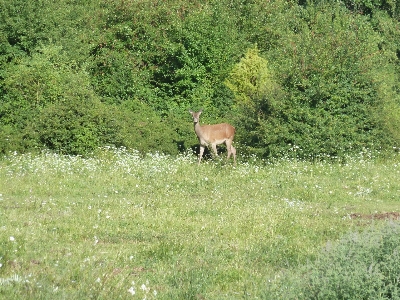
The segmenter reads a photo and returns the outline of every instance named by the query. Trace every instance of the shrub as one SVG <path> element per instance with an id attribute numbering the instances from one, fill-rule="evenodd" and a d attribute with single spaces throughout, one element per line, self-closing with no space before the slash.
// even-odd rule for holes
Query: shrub
<path id="1" fill-rule="evenodd" d="M 42 145 L 49 149 L 65 154 L 79 155 L 88 153 L 100 146 L 100 133 L 96 123 L 96 107 L 95 101 L 83 101 L 77 98 L 72 98 L 46 107 L 41 114 L 36 124 L 35 129 L 38 133 L 39 139 Z"/>
<path id="2" fill-rule="evenodd" d="M 137 100 L 126 101 L 121 110 L 119 106 L 105 104 L 95 99 L 83 99 L 78 97 L 69 99 L 49 106 L 44 109 L 35 127 L 40 143 L 48 149 L 64 154 L 83 155 L 89 154 L 97 148 L 106 145 L 118 147 L 125 147 L 137 150 L 143 153 L 152 152 L 162 152 L 166 154 L 177 154 L 179 150 L 179 136 L 176 129 L 166 118 L 162 119 L 147 105 Z"/>
<path id="3" fill-rule="evenodd" d="M 181 123 L 172 121 L 174 117 L 170 116 L 160 117 L 148 104 L 136 99 L 125 101 L 120 112 L 116 114 L 118 128 L 118 139 L 121 143 L 122 146 L 135 149 L 141 152 L 162 152 L 166 154 L 177 154 L 179 150 L 180 138 L 179 129 L 182 125 Z"/>
<path id="4" fill-rule="evenodd" d="M 93 98 L 93 94 L 88 84 L 88 80 L 86 72 L 80 69 L 76 70 L 74 63 L 66 60 L 62 48 L 54 45 L 40 46 L 33 52 L 31 57 L 26 57 L 13 63 L 8 64 L 3 73 L 4 79 L 2 86 L 4 93 L 3 101 L 0 107 L 0 116 L 2 125 L 0 129 L 0 136 L 4 138 L 4 142 L 0 146 L 0 151 L 4 153 L 11 150 L 24 151 L 30 151 L 41 146 L 37 138 L 41 138 L 37 131 L 42 123 L 45 128 L 49 126 L 42 118 L 48 114 L 50 110 L 54 111 L 54 107 L 67 100 L 78 96 L 77 102 L 87 98 Z M 54 120 L 57 124 L 56 116 L 49 120 L 49 124 Z"/>
<path id="5" fill-rule="evenodd" d="M 262 299 L 400 299 L 400 224 L 392 222 L 380 227 L 371 227 L 360 233 L 354 232 L 348 234 L 336 243 L 328 244 L 314 262 L 309 263 L 295 271 L 284 275 L 282 279 L 272 281 Z"/>

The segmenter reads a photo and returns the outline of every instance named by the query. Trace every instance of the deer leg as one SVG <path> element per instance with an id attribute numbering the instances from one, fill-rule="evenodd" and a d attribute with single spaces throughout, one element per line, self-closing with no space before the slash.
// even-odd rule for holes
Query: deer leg
<path id="1" fill-rule="evenodd" d="M 228 140 L 226 140 L 225 145 L 226 143 L 227 153 L 227 159 L 228 161 L 232 153 L 232 142 Z"/>
<path id="2" fill-rule="evenodd" d="M 231 144 L 231 152 L 233 155 L 234 161 L 234 165 L 236 165 L 236 150 Z"/>
<path id="3" fill-rule="evenodd" d="M 200 164 L 204 151 L 205 146 L 204 148 L 204 146 L 200 144 L 200 148 L 199 157 L 198 164 Z"/>
<path id="4" fill-rule="evenodd" d="M 236 150 L 232 145 L 232 141 L 228 140 L 226 142 L 227 152 L 228 150 L 227 160 L 229 160 L 230 156 L 233 155 L 234 163 L 236 166 Z"/>
<path id="5" fill-rule="evenodd" d="M 218 157 L 218 155 L 217 151 L 216 144 L 212 144 L 212 149 L 214 154 L 214 158 Z"/>

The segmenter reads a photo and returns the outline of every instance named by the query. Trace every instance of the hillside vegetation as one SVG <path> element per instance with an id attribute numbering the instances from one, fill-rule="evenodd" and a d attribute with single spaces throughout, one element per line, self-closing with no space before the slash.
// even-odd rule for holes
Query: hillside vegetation
<path id="1" fill-rule="evenodd" d="M 392 149 L 399 146 L 400 138 L 399 62 L 400 52 L 400 7 L 397 1 L 346 0 L 342 1 L 263 1 L 259 0 L 243 1 L 220 0 L 216 1 L 98 0 L 73 1 L 31 0 L 2 0 L 0 8 L 0 150 L 4 154 L 10 151 L 27 152 L 48 149 L 64 154 L 88 154 L 103 145 L 132 148 L 142 152 L 157 151 L 169 154 L 176 154 L 196 144 L 188 109 L 204 108 L 203 123 L 228 121 L 237 128 L 236 144 L 240 153 L 256 154 L 262 157 L 296 156 L 306 158 L 322 155 L 341 156 L 365 149 Z"/>

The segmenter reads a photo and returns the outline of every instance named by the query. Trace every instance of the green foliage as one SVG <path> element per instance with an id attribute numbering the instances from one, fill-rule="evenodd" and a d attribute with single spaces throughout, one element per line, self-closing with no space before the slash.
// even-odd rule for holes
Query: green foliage
<path id="1" fill-rule="evenodd" d="M 284 274 L 283 278 L 272 282 L 268 287 L 263 299 L 400 299 L 400 284 L 398 276 L 400 272 L 400 227 L 398 223 L 387 223 L 386 226 L 369 228 L 361 233 L 351 233 L 343 237 L 338 243 L 328 244 L 315 261 L 311 262 L 292 273 Z"/>
<path id="2" fill-rule="evenodd" d="M 138 150 L 143 153 L 158 152 L 169 154 L 177 154 L 182 146 L 175 127 L 170 125 L 167 118 L 162 119 L 147 105 L 139 101 L 126 101 L 121 112 L 118 107 L 104 104 L 92 97 L 78 102 L 72 98 L 49 106 L 44 110 L 34 128 L 38 135 L 40 140 L 47 148 L 61 153 L 86 155 L 105 145 L 116 147 L 126 147 Z"/>
<path id="3" fill-rule="evenodd" d="M 358 13 L 365 14 L 369 14 L 371 15 L 375 13 L 379 10 L 385 11 L 393 17 L 398 18 L 400 17 L 400 6 L 398 2 L 399 1 L 391 0 L 346 0 L 342 2 L 344 2 L 347 8 Z"/>
<path id="4" fill-rule="evenodd" d="M 241 130 L 237 133 L 238 138 L 245 146 L 241 150 L 249 153 L 265 155 L 265 144 L 262 142 L 260 133 L 264 136 L 265 132 L 261 133 L 260 126 L 260 122 L 262 115 L 271 113 L 281 102 L 278 95 L 282 94 L 279 87 L 275 81 L 266 59 L 260 56 L 258 48 L 254 48 L 248 49 L 244 57 L 235 66 L 229 75 L 225 82 L 226 86 L 232 90 L 235 95 L 235 110 L 238 115 L 236 117 L 236 124 Z M 280 134 L 276 132 L 272 136 L 270 132 L 268 135 L 275 138 Z M 274 140 L 273 142 L 274 146 L 278 140 Z"/>
<path id="5" fill-rule="evenodd" d="M 122 112 L 116 115 L 116 119 L 119 127 L 118 136 L 122 146 L 138 150 L 143 153 L 158 152 L 162 152 L 168 154 L 177 154 L 179 151 L 183 151 L 183 142 L 180 134 L 185 131 L 180 130 L 183 125 L 172 115 L 161 118 L 149 105 L 138 100 L 129 100 L 124 103 Z"/>
<path id="6" fill-rule="evenodd" d="M 204 123 L 231 122 L 237 127 L 237 141 L 241 152 L 256 153 L 265 157 L 288 155 L 307 158 L 325 154 L 341 156 L 365 148 L 397 147 L 400 140 L 398 125 L 400 118 L 399 82 L 400 66 L 399 61 L 400 45 L 399 6 L 396 1 L 359 0 L 355 1 L 205 1 L 96 1 L 4 0 L 0 12 L 0 137 L 0 151 L 30 151 L 47 147 L 81 153 L 100 145 L 139 145 L 143 148 L 174 153 L 173 146 L 190 147 L 194 139 L 189 130 L 190 120 L 186 114 L 187 109 L 202 108 L 208 112 Z M 67 133 L 69 126 L 58 129 L 52 114 L 69 119 L 68 109 L 77 113 L 77 121 L 64 121 L 81 133 Z M 168 130 L 166 136 L 153 138 L 146 130 L 151 128 Z M 136 127 L 147 119 L 154 120 L 143 128 L 126 130 L 124 123 Z M 132 111 L 144 108 L 143 121 L 134 122 L 139 117 Z M 131 142 L 129 136 L 136 141 L 147 138 L 156 142 Z M 60 137 L 55 132 L 63 131 L 62 146 L 58 146 Z M 75 95 L 69 92 L 75 89 L 80 91 Z M 87 114 L 87 121 L 83 120 L 82 113 Z M 44 117 L 50 118 L 47 126 Z M 35 121 L 41 118 L 40 127 Z"/>
<path id="7" fill-rule="evenodd" d="M 92 78 L 92 84 L 94 89 L 104 102 L 112 104 L 118 104 L 131 98 L 136 97 L 142 99 L 146 99 L 156 97 L 148 85 L 149 77 L 148 72 L 141 67 L 142 61 L 137 58 L 135 54 L 124 50 L 124 45 L 119 45 L 117 40 L 114 40 L 110 46 L 106 42 L 97 46 L 92 51 L 92 57 L 90 71 Z"/>
<path id="8" fill-rule="evenodd" d="M 234 93 L 236 98 L 235 100 L 239 107 L 241 106 L 245 108 L 253 106 L 252 99 L 258 99 L 268 93 L 273 89 L 273 85 L 272 76 L 268 66 L 268 61 L 265 59 L 259 56 L 259 51 L 257 47 L 247 50 L 245 56 L 241 59 L 239 63 L 235 65 L 225 83 Z"/>
<path id="9" fill-rule="evenodd" d="M 137 98 L 153 107 L 163 115 L 171 111 L 183 111 L 192 106 L 216 107 L 215 111 L 222 115 L 220 110 L 229 108 L 232 94 L 224 92 L 223 78 L 236 56 L 240 55 L 242 48 L 230 42 L 238 39 L 234 22 L 225 11 L 223 6 L 217 3 L 211 4 L 189 3 L 184 1 L 162 2 L 155 4 L 152 0 L 133 4 L 129 2 L 117 1 L 106 5 L 108 9 L 106 30 L 100 42 L 91 49 L 92 62 L 90 69 L 96 91 L 105 101 L 116 103 L 132 98 Z M 179 14 L 170 14 L 176 10 Z M 224 99 L 218 99 L 222 94 Z"/>
<path id="10" fill-rule="evenodd" d="M 102 145 L 100 142 L 101 134 L 101 125 L 102 116 L 97 114 L 98 106 L 101 105 L 92 99 L 86 99 L 82 101 L 80 98 L 67 98 L 64 100 L 52 105 L 47 106 L 41 113 L 35 124 L 34 130 L 38 133 L 38 140 L 47 148 L 65 154 L 79 155 L 90 153 L 98 147 Z"/>
<path id="11" fill-rule="evenodd" d="M 92 108 L 95 97 L 89 84 L 87 74 L 84 70 L 77 69 L 75 64 L 66 61 L 61 47 L 55 46 L 48 46 L 37 49 L 31 58 L 26 57 L 16 64 L 9 64 L 5 72 L 5 79 L 2 84 L 6 93 L 2 107 L 0 112 L 4 126 L 1 135 L 8 137 L 0 150 L 4 152 L 10 150 L 14 144 L 18 144 L 18 139 L 25 140 L 24 144 L 27 149 L 34 147 L 47 147 L 64 153 L 77 154 L 82 154 L 83 149 L 92 149 L 100 145 L 97 135 L 99 128 L 92 124 L 88 113 Z M 15 141 L 15 133 L 17 137 Z"/>
<path id="12" fill-rule="evenodd" d="M 0 144 L 0 151 L 4 152 L 12 150 L 22 151 L 27 150 L 31 150 L 37 147 L 41 147 L 36 138 L 36 134 L 32 129 L 43 109 L 48 105 L 63 99 L 66 93 L 76 89 L 72 79 L 80 76 L 84 73 L 74 71 L 74 65 L 64 61 L 65 57 L 62 52 L 62 48 L 57 46 L 52 45 L 41 47 L 35 50 L 31 57 L 25 56 L 19 60 L 12 63 L 7 64 L 3 72 L 4 78 L 2 82 L 2 88 L 4 93 L 0 110 L 1 121 L 0 135 L 4 137 L 5 143 Z"/>
<path id="13" fill-rule="evenodd" d="M 107 145 L 132 147 L 143 152 L 159 151 L 172 154 L 177 153 L 177 132 L 168 129 L 173 127 L 165 122 L 150 108 L 138 101 L 132 101 L 127 105 L 118 107 L 114 105 L 100 102 L 90 83 L 89 74 L 72 63 L 66 61 L 61 47 L 54 46 L 39 48 L 31 58 L 25 58 L 18 64 L 10 64 L 5 73 L 4 88 L 6 94 L 1 111 L 3 124 L 1 134 L 5 141 L 2 145 L 1 152 L 7 152 L 13 150 L 21 151 L 25 149 L 46 148 L 65 154 L 87 154 L 102 146 Z"/>
<path id="14" fill-rule="evenodd" d="M 274 72 L 274 76 L 280 88 L 253 98 L 254 108 L 242 112 L 243 122 L 250 126 L 247 130 L 250 134 L 243 137 L 242 141 L 249 146 L 249 151 L 259 153 L 265 156 L 290 156 L 307 158 L 325 154 L 336 156 L 342 156 L 347 153 L 360 151 L 364 148 L 378 148 L 395 143 L 395 139 L 382 124 L 376 114 L 376 108 L 381 106 L 381 97 L 394 89 L 394 82 L 386 79 L 395 77 L 394 69 L 389 67 L 391 59 L 383 51 L 379 51 L 379 35 L 374 31 L 367 18 L 359 15 L 350 15 L 341 4 L 308 5 L 306 8 L 296 7 L 291 8 L 284 18 L 280 17 L 275 19 L 286 31 L 279 41 L 280 47 L 265 53 Z"/>
<path id="15" fill-rule="evenodd" d="M 1 43 L 0 50 L 1 57 L 6 59 L 9 62 L 20 57 L 31 55 L 39 46 L 50 44 L 55 44 L 63 47 L 68 53 L 69 59 L 81 63 L 86 60 L 86 52 L 91 39 L 94 39 L 97 32 L 96 27 L 102 27 L 102 8 L 97 0 L 75 1 L 61 1 L 55 2 L 51 0 L 26 1 L 22 0 L 3 0 L 1 4 L 0 17 L 2 21 L 0 24 L 0 34 L 4 43 Z"/>
<path id="16" fill-rule="evenodd" d="M 236 29 L 235 19 L 231 17 L 224 4 L 215 1 L 215 3 L 199 4 L 198 8 L 191 11 L 185 11 L 185 18 L 170 27 L 169 42 L 164 47 L 165 56 L 159 58 L 160 64 L 155 70 L 153 80 L 155 88 L 160 91 L 160 95 L 164 98 L 168 97 L 173 100 L 167 105 L 170 110 L 185 110 L 189 107 L 202 107 L 222 117 L 232 105 L 232 96 L 223 85 L 223 81 L 235 59 L 239 56 L 244 49 L 245 41 L 240 42 L 243 38 Z"/>
<path id="17" fill-rule="evenodd" d="M 70 73 L 69 67 L 62 61 L 61 48 L 56 46 L 38 48 L 30 58 L 26 57 L 14 64 L 8 64 L 4 72 L 3 88 L 5 92 L 4 105 L 2 108 L 3 120 L 6 124 L 12 124 L 24 126 L 32 112 L 44 107 L 48 103 L 53 103 L 62 97 L 64 80 Z"/>

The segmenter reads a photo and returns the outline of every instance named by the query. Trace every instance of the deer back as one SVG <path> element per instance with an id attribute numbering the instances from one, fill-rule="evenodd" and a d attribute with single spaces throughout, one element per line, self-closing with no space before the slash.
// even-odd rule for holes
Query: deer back
<path id="1" fill-rule="evenodd" d="M 235 129 L 232 125 L 225 123 L 220 123 L 222 124 L 195 126 L 199 128 L 195 128 L 197 134 L 200 140 L 209 143 L 215 143 L 219 144 L 222 143 L 227 140 L 233 140 L 235 133 Z"/>

